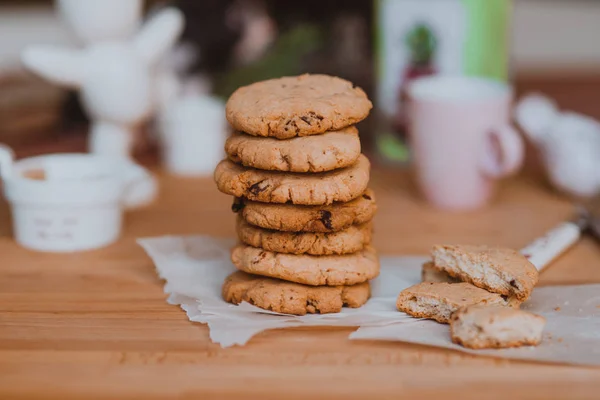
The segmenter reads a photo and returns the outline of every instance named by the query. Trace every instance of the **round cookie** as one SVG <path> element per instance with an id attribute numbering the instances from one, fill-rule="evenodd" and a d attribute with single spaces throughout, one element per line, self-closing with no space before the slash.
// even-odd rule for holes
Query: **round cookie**
<path id="1" fill-rule="evenodd" d="M 217 165 L 214 176 L 218 188 L 221 192 L 238 197 L 245 197 L 251 200 L 272 203 L 288 203 L 304 205 L 323 205 L 330 204 L 336 201 L 344 202 L 349 201 L 361 195 L 365 190 L 369 181 L 370 169 L 369 160 L 362 154 L 354 165 L 349 167 L 333 171 L 310 174 L 291 173 L 253 169 L 238 165 L 229 160 L 223 160 Z"/>
<path id="2" fill-rule="evenodd" d="M 265 276 L 308 285 L 319 286 L 325 285 L 329 286 L 352 285 L 365 282 L 378 276 L 380 267 L 376 252 L 371 246 L 366 246 L 362 251 L 347 255 L 325 256 L 295 255 L 272 252 L 245 245 L 238 245 L 232 249 L 231 258 L 234 265 L 240 270 L 248 273 Z"/>
<path id="3" fill-rule="evenodd" d="M 341 231 L 329 233 L 317 233 L 307 232 L 303 233 L 285 232 L 263 229 L 249 224 L 242 218 L 238 216 L 237 227 L 237 233 L 241 242 L 251 246 L 274 252 L 293 254 L 326 255 L 339 255 L 353 253 L 361 250 L 371 242 L 372 232 L 372 226 L 370 222 L 360 225 L 353 225 Z"/>
<path id="4" fill-rule="evenodd" d="M 286 140 L 281 140 L 273 138 L 261 138 L 236 132 L 226 140 L 225 150 L 229 158 L 236 163 L 249 167 L 266 170 L 297 172 L 322 172 L 347 167 L 355 163 L 361 152 L 361 146 L 358 131 L 355 127 L 348 127 L 338 131 L 332 131 L 316 136 L 297 137 Z"/>
<path id="5" fill-rule="evenodd" d="M 233 201 L 232 210 L 241 213 L 242 217 L 250 224 L 267 229 L 290 232 L 330 232 L 342 230 L 351 226 L 365 223 L 373 219 L 377 209 L 374 192 L 368 188 L 362 195 L 351 201 L 343 203 L 335 203 L 324 206 L 300 206 L 289 204 L 262 203 L 238 198 Z"/>
<path id="6" fill-rule="evenodd" d="M 367 117 L 373 106 L 362 89 L 343 79 L 326 75 L 306 75 L 278 78 L 255 83 L 238 89 L 232 94 L 226 104 L 226 118 L 235 129 L 256 136 L 274 137 L 280 139 L 318 134 L 332 130 L 337 130 L 360 122 Z"/>
<path id="7" fill-rule="evenodd" d="M 243 273 L 245 272 L 237 271 L 226 278 L 222 290 L 223 299 L 228 302 L 238 304 L 244 301 L 261 308 L 275 312 L 298 315 L 304 315 L 308 313 L 318 313 L 322 314 L 340 312 L 343 306 L 357 308 L 365 304 L 370 296 L 370 286 L 368 282 L 351 286 L 309 286 Z"/>

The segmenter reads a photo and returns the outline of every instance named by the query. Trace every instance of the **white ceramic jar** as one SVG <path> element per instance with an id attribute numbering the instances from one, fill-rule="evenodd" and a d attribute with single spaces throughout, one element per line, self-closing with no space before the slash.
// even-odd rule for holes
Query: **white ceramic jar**
<path id="1" fill-rule="evenodd" d="M 149 202 L 156 196 L 156 183 L 148 171 L 131 161 L 107 158 L 90 154 L 57 154 L 34 157 L 14 162 L 10 149 L 0 146 L 0 171 L 2 175 L 4 194 L 11 206 L 15 239 L 20 244 L 33 250 L 55 252 L 68 252 L 88 250 L 102 247 L 116 241 L 121 231 L 123 208 L 137 207 Z"/>
<path id="2" fill-rule="evenodd" d="M 226 140 L 227 128 L 224 103 L 217 99 L 204 95 L 191 95 L 173 101 L 159 117 L 159 127 L 161 136 L 163 155 L 163 160 L 169 172 L 179 175 L 190 176 L 212 176 L 215 166 L 225 157 L 224 146 Z"/>

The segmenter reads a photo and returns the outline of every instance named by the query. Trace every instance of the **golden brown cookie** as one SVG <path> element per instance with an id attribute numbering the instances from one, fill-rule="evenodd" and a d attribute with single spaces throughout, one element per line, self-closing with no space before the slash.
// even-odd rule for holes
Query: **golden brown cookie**
<path id="1" fill-rule="evenodd" d="M 377 209 L 374 192 L 368 188 L 362 195 L 349 202 L 338 202 L 324 206 L 303 206 L 287 204 L 262 203 L 239 198 L 235 199 L 231 209 L 235 212 L 239 212 L 246 221 L 253 225 L 268 229 L 291 232 L 332 232 L 341 230 L 353 225 L 363 224 L 373 219 Z"/>
<path id="2" fill-rule="evenodd" d="M 298 232 L 284 232 L 260 228 L 249 224 L 242 217 L 238 217 L 237 226 L 237 233 L 240 241 L 251 246 L 278 253 L 320 255 L 339 255 L 353 253 L 361 250 L 371 242 L 372 232 L 372 226 L 370 222 L 360 225 L 353 225 L 341 231 L 329 233 Z"/>
<path id="3" fill-rule="evenodd" d="M 453 313 L 462 308 L 476 304 L 491 304 L 506 305 L 505 301 L 499 294 L 491 293 L 485 290 L 464 282 L 458 283 L 445 283 L 423 282 L 403 290 L 399 295 L 397 301 L 397 309 L 417 318 L 422 318 L 433 319 L 441 323 L 448 323 Z"/>
<path id="4" fill-rule="evenodd" d="M 450 323 L 451 336 L 453 342 L 472 349 L 518 347 L 526 345 L 537 345 L 541 342 L 543 330 L 546 322 L 544 317 L 511 308 L 496 306 L 480 306 L 476 305 L 457 311 L 452 317 Z"/>
<path id="5" fill-rule="evenodd" d="M 232 249 L 231 258 L 234 265 L 240 270 L 248 273 L 270 277 L 303 284 L 317 286 L 326 285 L 330 286 L 347 285 L 354 285 L 377 277 L 379 273 L 379 262 L 376 251 L 371 246 L 366 246 L 362 251 L 347 255 L 325 256 L 296 255 L 272 252 L 245 245 L 238 245 Z"/>
<path id="6" fill-rule="evenodd" d="M 327 205 L 337 201 L 346 202 L 359 197 L 365 190 L 369 181 L 370 169 L 369 160 L 362 154 L 354 165 L 346 168 L 327 172 L 308 174 L 260 170 L 244 167 L 236 164 L 229 160 L 222 160 L 216 168 L 214 176 L 218 188 L 221 192 L 238 197 L 243 197 L 257 201 L 271 203 L 288 203 L 303 205 Z"/>
<path id="7" fill-rule="evenodd" d="M 327 132 L 321 135 L 302 137 L 297 137 L 285 140 L 281 140 L 273 138 L 262 138 L 236 132 L 229 137 L 225 145 L 225 150 L 229 158 L 236 163 L 249 167 L 266 170 L 297 172 L 322 172 L 347 167 L 355 163 L 361 152 L 361 146 L 358 131 L 355 127 L 348 127 L 341 130 Z"/>
<path id="8" fill-rule="evenodd" d="M 320 314 L 340 312 L 343 307 L 357 308 L 365 304 L 370 296 L 370 286 L 368 282 L 350 286 L 308 286 L 260 276 L 252 275 L 237 271 L 226 279 L 222 288 L 222 295 L 225 301 L 238 304 L 244 301 L 264 309 L 281 313 L 300 315 L 320 313 Z"/>
<path id="9" fill-rule="evenodd" d="M 226 115 L 229 122 L 235 129 L 256 136 L 269 136 L 281 139 L 318 134 L 332 130 L 337 130 L 357 123 L 366 118 L 373 106 L 362 89 L 353 86 L 351 82 L 335 77 L 324 75 L 306 75 L 286 77 L 259 82 L 237 89 L 226 102 Z"/>
<path id="10" fill-rule="evenodd" d="M 513 249 L 485 246 L 459 245 L 435 245 L 432 251 L 433 260 L 436 267 L 446 272 L 451 276 L 492 292 L 515 297 L 519 300 L 524 301 L 529 297 L 538 280 L 538 270 L 523 255 Z"/>

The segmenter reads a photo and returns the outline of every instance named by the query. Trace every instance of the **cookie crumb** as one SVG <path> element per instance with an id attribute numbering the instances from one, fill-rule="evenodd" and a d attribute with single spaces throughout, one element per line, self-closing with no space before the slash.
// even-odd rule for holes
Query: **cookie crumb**
<path id="1" fill-rule="evenodd" d="M 556 307 L 555 306 L 554 311 L 560 311 L 561 309 L 561 307 Z"/>

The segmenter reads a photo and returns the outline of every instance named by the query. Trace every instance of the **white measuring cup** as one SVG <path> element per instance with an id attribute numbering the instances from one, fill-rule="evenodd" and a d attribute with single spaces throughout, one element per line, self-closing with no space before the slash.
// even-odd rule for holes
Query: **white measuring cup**
<path id="1" fill-rule="evenodd" d="M 111 158 L 90 154 L 56 154 L 39 156 L 15 161 L 11 149 L 0 145 L 0 171 L 3 181 L 4 194 L 11 207 L 15 239 L 20 245 L 34 250 L 53 252 L 68 252 L 88 250 L 103 247 L 115 241 L 121 232 L 123 209 L 140 206 L 151 201 L 156 196 L 156 183 L 151 174 L 145 169 L 131 161 Z"/>

